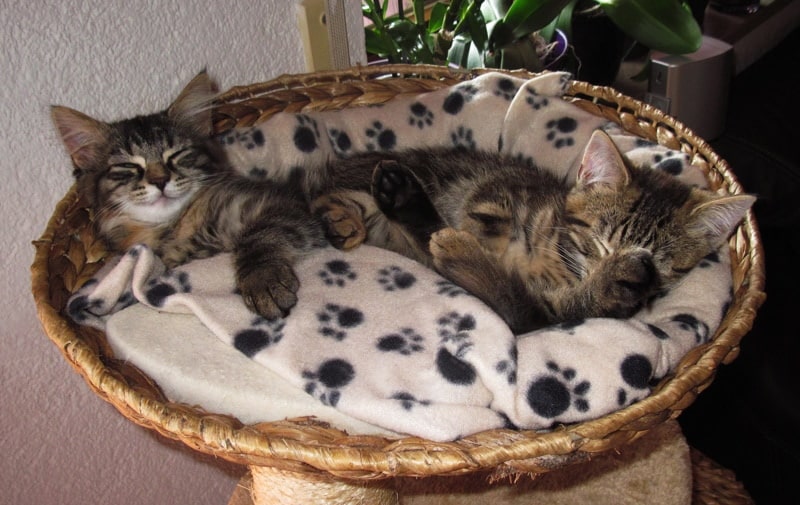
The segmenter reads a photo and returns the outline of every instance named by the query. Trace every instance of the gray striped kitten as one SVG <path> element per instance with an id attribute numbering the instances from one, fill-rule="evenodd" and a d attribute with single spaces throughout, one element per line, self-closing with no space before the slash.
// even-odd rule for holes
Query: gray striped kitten
<path id="1" fill-rule="evenodd" d="M 295 303 L 299 285 L 293 266 L 299 258 L 327 244 L 321 223 L 311 214 L 299 184 L 252 180 L 236 174 L 228 167 L 219 144 L 210 138 L 212 131 L 210 104 L 217 87 L 203 71 L 187 85 L 173 103 L 163 112 L 107 123 L 93 119 L 77 111 L 61 106 L 52 106 L 52 118 L 73 163 L 77 191 L 91 206 L 97 231 L 105 239 L 110 250 L 121 253 L 139 242 L 150 246 L 168 267 L 221 252 L 232 252 L 235 259 L 236 283 L 247 307 L 269 319 L 284 316 Z"/>
<path id="2" fill-rule="evenodd" d="M 556 323 L 592 317 L 630 317 L 658 293 L 671 287 L 705 257 L 719 249 L 756 199 L 750 195 L 720 196 L 687 185 L 660 171 L 629 166 L 607 134 L 598 131 L 591 137 L 574 185 L 520 160 L 494 153 L 447 149 L 427 149 L 359 155 L 335 163 L 328 169 L 335 179 L 313 203 L 314 210 L 325 221 L 331 243 L 345 250 L 364 242 L 397 251 L 434 267 L 439 273 L 486 302 L 518 334 Z"/>

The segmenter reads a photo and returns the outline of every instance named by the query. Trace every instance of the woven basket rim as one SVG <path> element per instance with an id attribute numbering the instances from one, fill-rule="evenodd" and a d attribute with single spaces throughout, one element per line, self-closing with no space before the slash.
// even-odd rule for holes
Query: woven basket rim
<path id="1" fill-rule="evenodd" d="M 91 248 L 74 247 L 82 228 L 69 228 L 81 206 L 73 187 L 59 202 L 41 238 L 33 242 L 36 250 L 31 270 L 33 295 L 44 331 L 95 393 L 116 407 L 125 417 L 170 439 L 179 440 L 194 449 L 242 464 L 271 466 L 297 471 L 322 471 L 347 479 L 376 479 L 394 476 L 450 475 L 493 468 L 497 475 L 520 472 L 539 473 L 587 458 L 592 453 L 616 448 L 641 436 L 654 425 L 678 416 L 713 379 L 716 367 L 737 357 L 740 340 L 751 328 L 757 310 L 764 301 L 764 259 L 756 221 L 751 211 L 731 239 L 735 292 L 734 302 L 711 341 L 689 352 L 672 377 L 664 380 L 650 396 L 628 407 L 595 420 L 562 427 L 549 432 L 493 430 L 468 436 L 453 442 L 437 443 L 414 437 L 398 438 L 352 435 L 312 419 L 304 418 L 247 426 L 226 415 L 205 412 L 196 407 L 170 402 L 149 387 L 144 388 L 100 356 L 104 351 L 86 335 L 87 330 L 69 321 L 58 305 L 54 280 L 87 275 L 81 271 L 101 261 L 92 257 Z M 280 76 L 263 83 L 234 87 L 218 97 L 216 123 L 218 130 L 253 124 L 279 111 L 324 110 L 387 101 L 402 94 L 420 93 L 476 77 L 495 69 L 468 71 L 425 65 L 387 65 L 350 68 L 346 70 Z M 681 150 L 709 167 L 708 176 L 713 188 L 739 194 L 743 190 L 728 166 L 705 141 L 680 122 L 657 109 L 607 87 L 572 80 L 566 99 L 589 111 L 620 123 L 627 131 Z M 525 71 L 500 72 L 526 78 L 535 76 Z"/>

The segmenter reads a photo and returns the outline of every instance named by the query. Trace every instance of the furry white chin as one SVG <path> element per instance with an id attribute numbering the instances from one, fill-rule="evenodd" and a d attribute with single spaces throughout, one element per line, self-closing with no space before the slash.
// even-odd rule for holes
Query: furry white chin
<path id="1" fill-rule="evenodd" d="M 178 197 L 170 197 L 162 195 L 150 202 L 143 204 L 133 204 L 126 206 L 125 211 L 132 219 L 149 224 L 158 224 L 168 222 L 176 218 L 183 209 L 190 196 L 185 194 Z"/>

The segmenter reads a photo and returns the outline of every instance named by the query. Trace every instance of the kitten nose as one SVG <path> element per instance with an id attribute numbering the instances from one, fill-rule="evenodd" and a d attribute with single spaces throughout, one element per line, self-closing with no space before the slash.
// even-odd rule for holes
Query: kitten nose
<path id="1" fill-rule="evenodd" d="M 159 163 L 155 163 L 147 165 L 145 173 L 145 178 L 147 182 L 155 186 L 160 190 L 163 191 L 170 177 L 164 166 Z"/>

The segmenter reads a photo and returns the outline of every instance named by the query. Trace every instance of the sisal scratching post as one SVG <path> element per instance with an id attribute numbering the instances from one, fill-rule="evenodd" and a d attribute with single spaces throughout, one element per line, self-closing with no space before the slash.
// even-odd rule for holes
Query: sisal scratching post
<path id="1" fill-rule="evenodd" d="M 320 473 L 305 473 L 283 470 L 271 467 L 249 466 L 252 482 L 251 494 L 253 505 L 292 505 L 301 503 L 306 504 L 347 505 L 363 503 L 373 505 L 398 505 L 398 495 L 391 485 L 394 481 L 350 481 L 342 480 Z"/>

